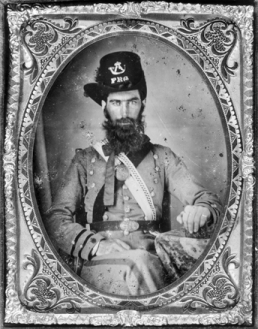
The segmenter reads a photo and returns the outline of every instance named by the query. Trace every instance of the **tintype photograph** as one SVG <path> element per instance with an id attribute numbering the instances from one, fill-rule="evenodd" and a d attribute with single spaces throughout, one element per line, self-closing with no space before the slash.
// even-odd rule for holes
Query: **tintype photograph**
<path id="1" fill-rule="evenodd" d="M 137 3 L 132 2 L 121 4 L 8 4 L 7 9 L 9 56 L 8 86 L 4 158 L 6 222 L 6 288 L 5 323 L 12 324 L 123 326 L 214 325 L 253 325 L 253 221 L 254 173 L 253 138 L 253 29 L 254 7 L 147 2 Z"/>

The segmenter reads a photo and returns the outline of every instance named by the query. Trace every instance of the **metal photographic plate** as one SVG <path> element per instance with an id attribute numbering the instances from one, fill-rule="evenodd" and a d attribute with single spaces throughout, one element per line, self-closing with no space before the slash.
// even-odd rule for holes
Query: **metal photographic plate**
<path id="1" fill-rule="evenodd" d="M 3 323 L 7 326 L 123 326 L 196 326 L 200 328 L 212 325 L 255 326 L 254 242 L 255 194 L 254 161 L 254 5 L 233 5 L 162 2 L 91 3 L 84 2 L 20 3 L 4 3 L 3 14 L 6 20 L 5 70 L 4 114 L 4 146 L 3 159 L 5 212 L 3 238 L 5 249 Z M 113 153 L 103 155 L 96 145 L 105 145 L 105 125 L 114 106 L 127 101 L 116 99 L 109 105 L 110 95 L 133 95 L 128 102 L 132 107 L 141 93 L 138 87 L 133 88 L 137 63 L 115 59 L 118 55 L 139 59 L 148 91 L 140 100 L 144 132 L 150 139 L 152 147 L 136 165 L 129 156 L 117 155 L 114 161 L 116 191 L 115 198 L 123 200 L 123 217 L 117 209 L 121 206 L 104 207 L 105 186 Z M 117 250 L 100 254 L 101 246 L 110 238 L 124 248 L 122 240 L 137 245 L 119 255 Z M 185 217 L 189 208 L 204 211 L 194 233 Z M 120 84 L 131 91 L 112 91 L 104 98 L 103 85 L 110 90 Z M 98 96 L 91 96 L 87 86 L 102 88 Z M 101 69 L 106 57 L 111 58 L 107 71 Z M 146 245 L 139 244 L 138 234 L 145 234 Z M 148 238 L 156 247 L 150 251 L 146 246 Z M 130 215 L 138 212 L 147 216 Z M 148 210 L 153 221 L 148 221 Z M 158 273 L 157 264 L 163 268 Z"/>

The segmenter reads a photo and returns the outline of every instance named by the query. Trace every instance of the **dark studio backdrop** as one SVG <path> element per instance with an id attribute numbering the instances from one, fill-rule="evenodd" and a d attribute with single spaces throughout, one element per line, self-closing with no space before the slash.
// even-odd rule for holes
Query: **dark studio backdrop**
<path id="1" fill-rule="evenodd" d="M 223 127 L 223 118 L 216 100 L 216 96 L 209 82 L 203 75 L 198 65 L 176 47 L 151 37 L 129 34 L 110 37 L 94 43 L 80 51 L 63 70 L 54 83 L 47 96 L 42 109 L 42 115 L 37 134 L 34 151 L 35 167 L 34 174 L 36 195 L 42 215 L 51 203 L 51 199 L 58 189 L 58 184 L 68 168 L 77 148 L 86 148 L 96 141 L 103 138 L 104 134 L 101 127 L 104 117 L 101 107 L 92 100 L 83 96 L 83 85 L 89 82 L 93 82 L 100 59 L 107 53 L 118 51 L 131 51 L 136 53 L 140 56 L 147 83 L 147 101 L 145 110 L 146 134 L 150 137 L 152 142 L 170 147 L 176 154 L 182 158 L 189 170 L 203 186 L 218 194 L 225 206 L 230 180 L 228 176 L 228 155 L 226 145 L 226 131 Z M 171 228 L 177 228 L 176 217 L 183 207 L 179 201 L 171 197 L 170 204 L 166 211 L 166 216 L 170 216 Z"/>

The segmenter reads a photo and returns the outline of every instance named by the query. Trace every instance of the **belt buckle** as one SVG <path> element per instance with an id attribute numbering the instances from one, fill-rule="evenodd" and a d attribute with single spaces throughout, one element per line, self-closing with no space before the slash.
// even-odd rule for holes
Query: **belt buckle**
<path id="1" fill-rule="evenodd" d="M 137 221 L 133 221 L 127 220 L 129 221 L 123 221 L 120 223 L 120 227 L 121 229 L 124 233 L 124 235 L 129 235 L 130 232 L 136 231 L 139 227 L 139 223 Z"/>

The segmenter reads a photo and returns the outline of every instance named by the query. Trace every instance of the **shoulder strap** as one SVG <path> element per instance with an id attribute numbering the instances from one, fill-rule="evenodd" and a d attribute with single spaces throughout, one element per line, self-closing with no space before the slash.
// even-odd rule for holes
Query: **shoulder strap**
<path id="1" fill-rule="evenodd" d="M 124 153 L 119 153 L 118 158 L 128 169 L 130 173 L 130 177 L 125 181 L 125 183 L 130 190 L 132 194 L 133 194 L 139 205 L 144 212 L 146 217 L 146 220 L 156 220 L 156 211 L 152 198 L 148 189 L 146 185 L 138 171 L 133 164 L 129 159 Z"/>
<path id="2" fill-rule="evenodd" d="M 128 188 L 145 214 L 146 220 L 156 220 L 156 210 L 150 193 L 138 171 L 133 164 L 124 153 L 120 153 L 116 158 L 120 161 L 124 163 L 124 164 L 128 169 L 130 173 L 130 177 L 124 182 Z M 101 155 L 107 163 L 108 157 L 103 154 L 102 146 L 106 142 L 96 142 L 93 146 L 97 152 Z"/>

